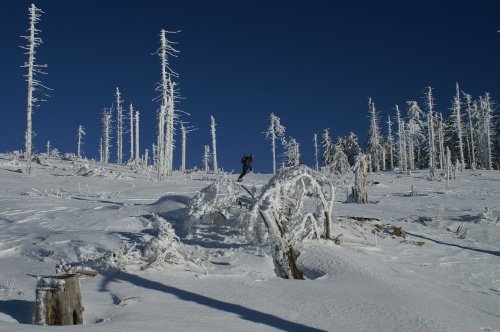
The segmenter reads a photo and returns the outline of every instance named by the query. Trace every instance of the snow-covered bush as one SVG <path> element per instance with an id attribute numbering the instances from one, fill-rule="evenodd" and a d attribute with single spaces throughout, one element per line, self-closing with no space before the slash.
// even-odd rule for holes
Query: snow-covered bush
<path id="1" fill-rule="evenodd" d="M 214 182 L 197 193 L 193 198 L 188 205 L 188 213 L 192 220 L 192 222 L 198 221 L 212 223 L 220 218 L 227 220 L 240 214 L 244 203 L 248 202 L 248 198 L 245 199 L 244 189 L 234 181 L 227 178 L 222 178 L 222 179 Z"/>
<path id="2" fill-rule="evenodd" d="M 270 180 L 257 198 L 251 210 L 245 217 L 250 222 L 248 226 L 250 231 L 257 229 L 260 223 L 264 223 L 267 228 L 276 274 L 281 277 L 286 278 L 302 279 L 303 275 L 297 266 L 296 261 L 299 255 L 300 244 L 305 238 L 325 236 L 330 239 L 330 226 L 334 196 L 334 188 L 332 184 L 326 177 L 304 165 L 286 168 Z"/>
<path id="3" fill-rule="evenodd" d="M 171 224 L 161 217 L 153 213 L 152 218 L 153 237 L 144 245 L 142 252 L 143 259 L 149 261 L 146 267 L 148 267 L 166 262 L 176 264 L 186 264 L 194 261 L 193 259 L 176 234 Z"/>
<path id="4" fill-rule="evenodd" d="M 49 161 L 48 163 L 47 158 L 41 155 L 37 155 L 33 157 L 33 161 L 34 161 L 38 164 L 44 166 L 50 166 Z"/>
<path id="5" fill-rule="evenodd" d="M 65 153 L 62 158 L 64 160 L 70 161 L 74 161 L 78 159 L 78 157 L 73 153 Z"/>
<path id="6" fill-rule="evenodd" d="M 491 208 L 485 207 L 485 209 L 479 214 L 478 219 L 478 223 L 482 223 L 499 224 L 500 220 L 500 216 L 496 216 L 495 210 L 496 212 L 497 208 Z"/>

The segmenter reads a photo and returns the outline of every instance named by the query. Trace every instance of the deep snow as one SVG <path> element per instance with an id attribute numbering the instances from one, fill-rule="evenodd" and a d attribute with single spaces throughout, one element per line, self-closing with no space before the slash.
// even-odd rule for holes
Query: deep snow
<path id="1" fill-rule="evenodd" d="M 202 174 L 175 174 L 164 182 L 156 182 L 154 171 L 134 170 L 127 166 L 94 165 L 90 162 L 76 162 L 48 159 L 49 166 L 36 165 L 33 177 L 16 172 L 23 164 L 14 165 L 7 154 L 0 154 L 0 331 L 30 331 L 55 329 L 31 325 L 34 306 L 36 275 L 52 274 L 60 260 L 73 264 L 80 264 L 99 272 L 97 277 L 80 277 L 84 308 L 84 325 L 72 327 L 73 331 L 160 331 L 276 331 L 500 331 L 500 171 L 464 171 L 446 188 L 445 181 L 428 181 L 426 170 L 406 174 L 386 172 L 370 176 L 369 204 L 345 203 L 349 183 L 337 186 L 332 236 L 342 234 L 340 246 L 325 240 L 308 240 L 298 261 L 309 280 L 286 280 L 275 277 L 268 246 L 247 243 L 230 222 L 198 225 L 190 235 L 186 231 L 186 205 L 197 192 L 211 183 L 215 175 L 206 180 Z M 177 265 L 165 263 L 141 271 L 144 265 L 119 254 L 151 238 L 151 221 L 154 213 L 171 223 L 193 260 L 187 264 Z M 243 182 L 258 189 L 269 181 L 270 175 L 248 174 Z M 409 234 L 406 239 L 389 235 L 392 226 L 400 227 Z M 410 197 L 412 184 L 418 195 Z M 121 272 L 109 266 L 113 263 L 121 268 Z M 356 220 L 351 217 L 364 217 L 372 220 Z M 379 232 L 375 224 L 386 226 Z"/>

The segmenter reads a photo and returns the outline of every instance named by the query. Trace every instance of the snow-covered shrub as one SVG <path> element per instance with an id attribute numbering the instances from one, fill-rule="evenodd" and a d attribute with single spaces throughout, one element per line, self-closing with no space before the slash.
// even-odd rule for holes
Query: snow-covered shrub
<path id="1" fill-rule="evenodd" d="M 260 223 L 264 223 L 267 228 L 269 239 L 272 249 L 272 255 L 277 275 L 284 278 L 302 279 L 303 275 L 296 265 L 296 260 L 299 255 L 300 244 L 305 238 L 325 236 L 330 239 L 330 226 L 334 196 L 334 188 L 332 184 L 326 177 L 304 165 L 288 167 L 272 178 L 257 198 L 250 212 L 244 216 L 249 222 L 248 226 L 250 231 L 255 231 Z"/>
<path id="2" fill-rule="evenodd" d="M 414 185 L 412 185 L 411 188 L 409 195 L 409 197 L 414 197 L 418 196 L 417 190 L 416 189 Z"/>
<path id="3" fill-rule="evenodd" d="M 11 152 L 7 153 L 7 156 L 9 160 L 9 161 L 5 164 L 14 166 L 15 165 L 19 165 L 19 161 L 20 155 L 18 151 L 13 151 L 15 152 Z"/>
<path id="4" fill-rule="evenodd" d="M 65 153 L 62 158 L 64 160 L 70 161 L 74 161 L 78 159 L 78 157 L 73 153 Z"/>
<path id="5" fill-rule="evenodd" d="M 60 158 L 60 153 L 58 149 L 56 148 L 54 148 L 50 150 L 50 157 L 53 158 Z"/>
<path id="6" fill-rule="evenodd" d="M 34 188 L 29 192 L 23 193 L 20 195 L 34 196 L 47 197 L 51 197 L 68 198 L 67 193 L 60 188 L 46 190 L 48 189 L 43 189 L 43 191 L 38 190 Z"/>
<path id="7" fill-rule="evenodd" d="M 234 181 L 227 178 L 222 178 L 222 179 L 214 182 L 200 191 L 195 195 L 187 206 L 188 212 L 192 222 L 198 221 L 213 223 L 221 218 L 225 221 L 240 214 L 244 203 L 249 200 L 242 197 L 245 196 L 243 187 Z"/>
<path id="8" fill-rule="evenodd" d="M 193 261 L 193 259 L 176 234 L 171 224 L 161 217 L 153 213 L 152 218 L 153 237 L 144 245 L 143 251 L 142 249 L 143 259 L 149 261 L 146 267 L 147 267 L 165 262 L 176 264 L 186 264 Z"/>
<path id="9" fill-rule="evenodd" d="M 50 166 L 49 162 L 47 161 L 46 157 L 45 157 L 41 155 L 37 155 L 33 157 L 33 161 L 34 161 L 38 164 L 44 166 Z"/>
<path id="10" fill-rule="evenodd" d="M 482 211 L 479 215 L 478 223 L 482 223 L 499 224 L 500 220 L 500 215 L 498 218 L 494 212 L 498 209 L 496 208 L 491 208 L 485 207 L 484 211 Z"/>

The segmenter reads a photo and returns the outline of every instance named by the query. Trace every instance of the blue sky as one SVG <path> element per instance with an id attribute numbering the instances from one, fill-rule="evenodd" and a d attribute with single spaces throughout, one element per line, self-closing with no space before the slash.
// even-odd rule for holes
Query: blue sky
<path id="1" fill-rule="evenodd" d="M 272 170 L 270 146 L 263 133 L 270 112 L 280 116 L 288 134 L 300 142 L 304 163 L 313 164 L 312 136 L 328 127 L 334 137 L 355 131 L 364 143 L 368 126 L 367 98 L 372 97 L 384 122 L 397 103 L 405 110 L 407 100 L 422 100 L 423 88 L 433 86 L 438 110 L 447 115 L 457 80 L 463 89 L 475 97 L 489 90 L 494 99 L 499 99 L 500 57 L 500 2 L 496 1 L 151 1 L 44 1 L 34 2 L 45 12 L 39 25 L 44 43 L 38 50 L 39 63 L 48 63 L 48 74 L 43 77 L 44 83 L 54 89 L 49 100 L 37 108 L 33 118 L 35 151 L 44 151 L 47 139 L 62 152 L 75 152 L 77 127 L 81 124 L 86 128 L 84 155 L 97 158 L 101 126 L 99 113 L 113 102 L 115 87 L 120 87 L 126 105 L 132 102 L 141 113 L 141 149 L 150 148 L 156 137 L 156 111 L 159 104 L 151 100 L 156 96 L 155 84 L 160 78 L 159 58 L 153 54 L 158 47 L 160 29 L 183 30 L 170 38 L 178 43 L 179 57 L 171 60 L 171 66 L 180 75 L 178 82 L 183 99 L 177 108 L 192 114 L 182 119 L 200 129 L 188 135 L 188 167 L 201 166 L 203 146 L 210 143 L 210 114 L 218 121 L 218 160 L 223 169 L 239 171 L 241 155 L 255 153 L 254 170 L 264 172 Z M 20 46 L 27 27 L 30 1 L 9 0 L 2 3 L 0 18 L 0 115 L 0 152 L 23 149 L 26 117 L 26 85 L 21 66 L 26 58 Z M 180 161 L 180 141 L 173 162 L 177 168 Z M 129 145 L 127 140 L 124 144 L 126 157 Z M 116 142 L 111 158 L 116 159 Z"/>

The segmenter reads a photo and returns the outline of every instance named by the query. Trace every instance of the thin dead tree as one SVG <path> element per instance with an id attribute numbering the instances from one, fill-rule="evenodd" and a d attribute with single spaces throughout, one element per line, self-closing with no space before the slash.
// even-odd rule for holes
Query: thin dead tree
<path id="1" fill-rule="evenodd" d="M 276 174 L 276 138 L 283 138 L 285 134 L 285 127 L 281 125 L 281 121 L 279 117 L 271 113 L 270 118 L 270 123 L 268 128 L 266 132 L 266 138 L 271 140 L 273 164 L 273 174 Z"/>
<path id="2" fill-rule="evenodd" d="M 135 155 L 134 150 L 135 147 L 134 142 L 134 109 L 132 103 L 131 103 L 129 107 L 129 113 L 130 127 L 129 131 L 130 135 L 130 161 L 134 160 Z"/>
<path id="3" fill-rule="evenodd" d="M 81 147 L 83 144 L 82 139 L 85 134 L 86 136 L 85 130 L 84 132 L 84 127 L 81 125 L 79 125 L 78 130 L 78 137 L 77 152 L 77 156 L 80 160 L 81 156 Z"/>
<path id="4" fill-rule="evenodd" d="M 122 104 L 123 100 L 121 98 L 121 94 L 119 89 L 117 86 L 115 95 L 117 107 L 116 106 L 117 120 L 116 126 L 117 132 L 117 162 L 118 164 L 122 164 L 123 160 L 123 113 Z"/>
<path id="5" fill-rule="evenodd" d="M 111 146 L 110 142 L 111 142 L 111 121 L 112 116 L 111 115 L 111 111 L 105 108 L 104 107 L 102 118 L 102 140 L 103 144 L 102 153 L 103 157 L 102 159 L 104 163 L 108 163 L 109 161 L 110 154 L 109 154 Z"/>
<path id="6" fill-rule="evenodd" d="M 387 126 L 388 124 L 388 133 L 387 140 L 389 148 L 390 167 L 392 171 L 394 168 L 394 163 L 393 150 L 394 142 L 392 134 L 392 123 L 390 115 L 388 115 Z"/>
<path id="7" fill-rule="evenodd" d="M 452 110 L 452 115 L 454 126 L 456 133 L 458 141 L 458 146 L 461 168 L 463 169 L 465 163 L 463 147 L 462 119 L 461 110 L 460 91 L 458 82 L 456 85 L 456 94 L 454 98 Z"/>
<path id="8" fill-rule="evenodd" d="M 36 64 L 36 48 L 43 43 L 42 39 L 39 36 L 40 30 L 36 28 L 36 24 L 40 22 L 41 14 L 44 12 L 33 4 L 29 8 L 29 23 L 28 36 L 21 36 L 28 41 L 26 46 L 21 46 L 22 49 L 26 50 L 25 54 L 28 54 L 28 61 L 21 66 L 23 68 L 28 68 L 28 72 L 25 76 L 28 83 L 27 108 L 27 122 L 25 134 L 25 150 L 26 170 L 27 174 L 32 174 L 32 151 L 33 145 L 32 140 L 33 136 L 32 121 L 33 108 L 38 107 L 38 102 L 45 101 L 43 98 L 39 99 L 34 93 L 41 90 L 51 90 L 43 85 L 41 81 L 36 78 L 37 74 L 46 74 L 43 69 L 48 67 L 46 64 Z"/>
<path id="9" fill-rule="evenodd" d="M 175 56 L 179 52 L 173 47 L 173 43 L 167 39 L 167 33 L 172 33 L 162 29 L 160 32 L 160 47 L 156 52 L 159 56 L 161 60 L 161 80 L 156 90 L 160 92 L 160 96 L 154 100 L 159 99 L 161 103 L 158 114 L 157 158 L 157 168 L 159 180 L 164 180 L 170 171 L 168 171 L 167 158 L 168 158 L 166 148 L 168 144 L 169 147 L 172 142 L 169 142 L 170 132 L 168 129 L 170 125 L 167 121 L 167 114 L 171 106 L 169 98 L 169 94 L 171 90 L 171 76 L 178 76 L 170 67 L 169 62 L 169 56 Z M 168 120 L 173 119 L 173 114 L 170 113 Z M 173 113 L 173 108 L 169 111 Z"/>
<path id="10" fill-rule="evenodd" d="M 216 125 L 215 120 L 213 116 L 211 116 L 211 127 L 212 147 L 212 157 L 213 169 L 214 173 L 218 173 L 217 157 L 216 146 Z"/>
<path id="11" fill-rule="evenodd" d="M 440 113 L 439 124 L 438 134 L 439 144 L 439 148 L 440 168 L 444 170 L 445 160 L 445 152 L 444 137 L 443 118 L 442 113 Z"/>
<path id="12" fill-rule="evenodd" d="M 429 160 L 429 170 L 430 174 L 429 175 L 431 180 L 435 177 L 435 157 L 436 159 L 435 147 L 434 121 L 433 111 L 434 107 L 434 99 L 432 93 L 432 87 L 427 87 L 426 99 L 428 111 L 427 113 L 427 117 L 428 139 L 427 137 Z"/>
<path id="13" fill-rule="evenodd" d="M 397 115 L 398 129 L 398 161 L 399 167 L 405 171 L 406 171 L 406 156 L 405 149 L 403 145 L 404 136 L 404 124 L 402 121 L 400 112 L 399 107 L 398 105 L 395 105 L 396 115 Z"/>
<path id="14" fill-rule="evenodd" d="M 318 171 L 319 169 L 318 151 L 318 142 L 317 135 L 318 134 L 314 133 L 313 139 L 315 155 L 315 170 Z"/>
<path id="15" fill-rule="evenodd" d="M 188 133 L 198 129 L 191 127 L 189 127 L 185 126 L 185 122 L 181 122 L 181 128 L 182 146 L 181 165 L 180 169 L 182 173 L 186 171 L 186 158 L 187 138 L 187 133 Z"/>
<path id="16" fill-rule="evenodd" d="M 209 165 L 211 158 L 210 148 L 209 145 L 205 145 L 204 148 L 203 162 L 205 174 L 209 172 Z"/>
<path id="17" fill-rule="evenodd" d="M 139 119 L 140 115 L 139 111 L 136 111 L 135 114 L 135 132 L 134 130 L 135 136 L 135 163 L 138 164 L 140 159 L 139 152 Z M 147 150 L 146 148 L 146 152 L 147 154 Z"/>
<path id="18" fill-rule="evenodd" d="M 474 101 L 473 103 L 471 94 L 463 93 L 467 103 L 467 107 L 469 136 L 469 145 L 468 149 L 469 153 L 470 168 L 473 170 L 477 169 L 476 168 L 476 164 L 475 147 L 474 132 L 473 119 L 474 110 L 473 112 L 474 105 Z"/>

